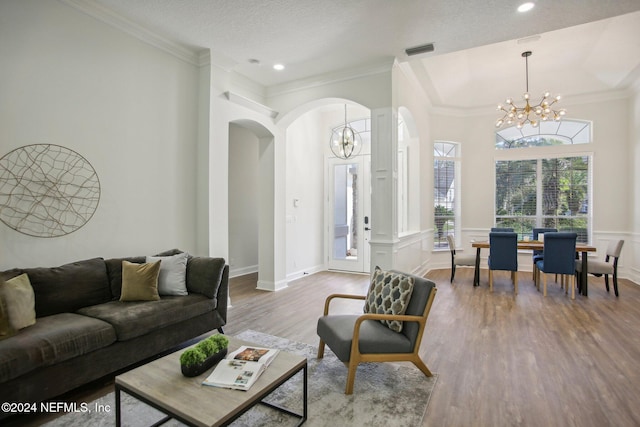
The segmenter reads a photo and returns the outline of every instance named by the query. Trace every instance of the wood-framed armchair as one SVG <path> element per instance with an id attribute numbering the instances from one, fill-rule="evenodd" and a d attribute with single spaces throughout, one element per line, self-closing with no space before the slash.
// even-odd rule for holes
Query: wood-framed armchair
<path id="1" fill-rule="evenodd" d="M 318 319 L 317 332 L 320 338 L 318 353 L 319 360 L 324 356 L 325 343 L 348 368 L 345 394 L 353 394 L 356 370 L 359 363 L 374 362 L 410 361 L 428 377 L 433 375 L 419 355 L 420 344 L 423 336 L 428 316 L 437 291 L 435 283 L 422 277 L 404 274 L 415 279 L 413 290 L 404 315 L 368 313 L 358 314 L 330 314 L 330 303 L 337 298 L 365 300 L 367 296 L 361 295 L 333 294 L 328 296 L 325 302 L 323 317 Z M 394 320 L 403 322 L 402 330 L 398 333 L 380 321 Z M 391 273 L 403 274 L 399 272 Z"/>

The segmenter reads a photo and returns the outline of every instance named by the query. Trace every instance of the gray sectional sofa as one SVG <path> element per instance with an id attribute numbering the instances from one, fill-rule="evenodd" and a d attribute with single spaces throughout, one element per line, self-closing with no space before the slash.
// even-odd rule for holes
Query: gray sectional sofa
<path id="1" fill-rule="evenodd" d="M 186 287 L 189 295 L 162 296 L 156 301 L 120 301 L 123 261 L 139 264 L 145 263 L 145 256 L 111 259 L 94 258 L 51 268 L 32 268 L 16 269 L 0 272 L 0 279 L 8 280 L 26 272 L 34 292 L 36 319 L 35 323 L 0 341 L 0 402 L 38 402 L 53 398 L 80 386 L 172 349 L 189 340 L 215 329 L 221 332 L 227 317 L 228 283 L 228 266 L 222 258 L 189 257 L 186 266 Z M 182 253 L 178 250 L 171 250 L 156 256 L 168 256 Z M 0 418 L 10 415 L 2 412 Z"/>

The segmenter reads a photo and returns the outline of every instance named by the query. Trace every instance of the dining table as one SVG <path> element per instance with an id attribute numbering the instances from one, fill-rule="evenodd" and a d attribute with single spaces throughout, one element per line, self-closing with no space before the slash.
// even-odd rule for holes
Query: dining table
<path id="1" fill-rule="evenodd" d="M 586 296 L 588 295 L 588 284 L 587 282 L 588 252 L 596 252 L 596 248 L 593 246 L 581 243 L 576 243 L 576 253 L 581 253 L 582 270 L 578 285 L 579 294 Z M 483 241 L 472 241 L 472 247 L 476 249 L 476 253 L 474 277 L 474 286 L 479 286 L 480 276 L 480 257 L 481 249 L 486 249 L 490 248 L 490 243 L 488 239 Z M 544 248 L 544 242 L 535 240 L 524 240 L 516 242 L 518 250 L 537 250 L 542 251 Z"/>

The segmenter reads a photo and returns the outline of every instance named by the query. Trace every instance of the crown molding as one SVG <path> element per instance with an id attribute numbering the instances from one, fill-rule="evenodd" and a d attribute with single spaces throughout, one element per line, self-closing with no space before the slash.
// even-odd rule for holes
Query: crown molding
<path id="1" fill-rule="evenodd" d="M 209 49 L 203 49 L 198 55 L 198 64 L 196 64 L 200 67 L 211 66 L 211 53 Z"/>
<path id="2" fill-rule="evenodd" d="M 629 98 L 632 94 L 631 88 L 627 89 L 623 89 L 607 91 L 573 95 L 568 95 L 562 98 L 561 102 L 567 105 L 587 104 L 619 100 Z"/>
<path id="3" fill-rule="evenodd" d="M 150 45 L 166 52 L 192 65 L 201 66 L 200 55 L 198 51 L 186 47 L 157 34 L 130 20 L 102 6 L 91 0 L 59 0 L 63 3 L 104 23 L 128 34 Z"/>
<path id="4" fill-rule="evenodd" d="M 267 87 L 267 98 L 288 94 L 307 89 L 311 89 L 329 84 L 337 83 L 355 79 L 379 74 L 391 71 L 395 62 L 395 58 L 390 58 L 378 62 L 362 66 L 330 73 L 321 74 L 316 76 L 287 83 Z"/>
<path id="5" fill-rule="evenodd" d="M 626 99 L 632 96 L 632 89 L 625 89 L 574 95 L 568 95 L 562 98 L 563 107 L 564 106 L 598 103 Z M 431 106 L 428 110 L 432 113 L 446 115 L 454 117 L 461 117 L 480 116 L 492 114 L 497 114 L 494 104 L 485 106 L 469 108 L 461 107 L 439 106 Z"/>

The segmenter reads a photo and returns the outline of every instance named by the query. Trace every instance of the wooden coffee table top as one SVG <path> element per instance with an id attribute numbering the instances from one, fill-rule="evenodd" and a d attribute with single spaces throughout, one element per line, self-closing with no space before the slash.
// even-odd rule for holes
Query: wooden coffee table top
<path id="1" fill-rule="evenodd" d="M 299 371 L 307 364 L 307 358 L 281 351 L 252 387 L 247 391 L 220 388 L 202 385 L 203 380 L 211 373 L 213 367 L 199 376 L 189 378 L 182 375 L 179 359 L 183 349 L 134 369 L 116 377 L 115 382 L 125 392 L 130 391 L 151 402 L 165 409 L 171 414 L 180 417 L 194 425 L 207 426 L 215 426 L 222 425 L 258 402 L 294 373 Z M 261 347 L 257 344 L 245 342 L 229 336 L 229 353 L 243 345 Z"/>

